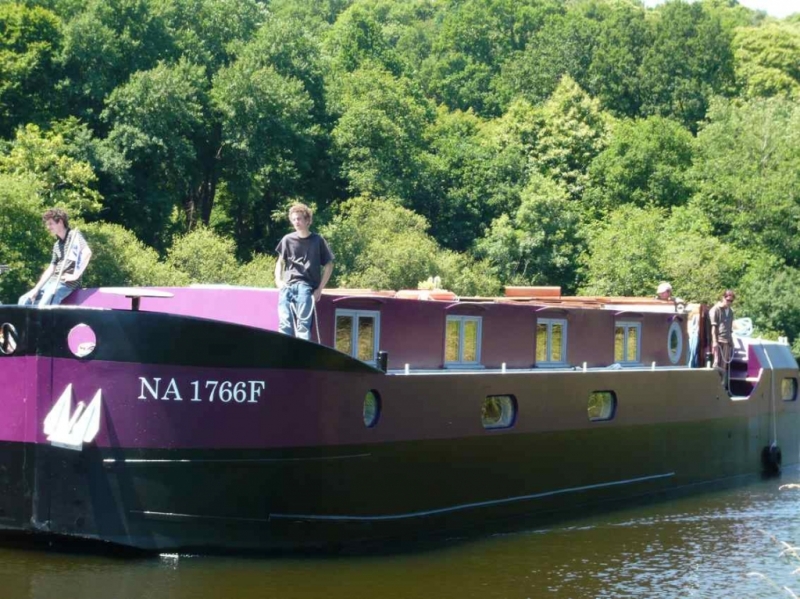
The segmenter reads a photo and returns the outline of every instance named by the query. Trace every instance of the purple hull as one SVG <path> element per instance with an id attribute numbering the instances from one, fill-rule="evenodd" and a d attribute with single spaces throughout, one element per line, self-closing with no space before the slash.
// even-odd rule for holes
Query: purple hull
<path id="1" fill-rule="evenodd" d="M 381 370 L 327 347 L 278 335 L 260 315 L 241 306 L 230 323 L 151 311 L 143 300 L 141 313 L 122 309 L 66 308 L 43 310 L 0 307 L 0 324 L 14 329 L 11 351 L 0 356 L 0 472 L 0 528 L 94 539 L 150 550 L 293 549 L 408 536 L 481 525 L 499 519 L 569 510 L 585 505 L 683 489 L 699 483 L 757 474 L 772 464 L 763 453 L 773 445 L 781 448 L 783 465 L 797 464 L 800 454 L 797 365 L 784 344 L 749 344 L 741 369 L 749 394 L 731 398 L 715 370 L 666 365 L 624 368 L 488 368 Z M 381 346 L 403 356 L 412 333 L 383 341 L 394 307 L 406 322 L 417 306 L 428 331 L 452 303 L 355 297 L 344 314 L 379 306 L 384 319 Z M 485 361 L 497 360 L 486 322 L 509 320 L 514 309 L 525 319 L 535 312 L 526 306 L 483 307 Z M 214 304 L 202 298 L 215 290 L 186 290 L 182 303 L 151 299 L 178 310 Z M 501 397 L 515 413 L 500 427 L 487 414 L 487 400 Z M 320 328 L 332 334 L 336 299 L 320 305 Z M 600 331 L 606 313 L 576 312 L 573 320 Z M 591 406 L 597 395 L 614 398 L 614 409 L 605 415 Z M 78 323 L 93 330 L 92 346 L 69 335 Z M 237 290 L 256 304 L 270 304 L 275 294 Z M 662 314 L 651 316 L 656 331 L 670 324 Z M 509 345 L 518 353 L 524 345 L 509 332 Z M 586 362 L 602 359 L 578 347 Z M 121 298 L 87 293 L 88 300 Z M 364 403 L 370 391 L 378 405 Z M 90 351 L 74 355 L 76 344 Z"/>

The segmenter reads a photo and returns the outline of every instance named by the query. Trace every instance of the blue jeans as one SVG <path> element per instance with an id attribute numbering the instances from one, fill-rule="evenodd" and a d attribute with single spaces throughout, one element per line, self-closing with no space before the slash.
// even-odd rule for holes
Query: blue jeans
<path id="1" fill-rule="evenodd" d="M 307 283 L 297 282 L 281 288 L 278 302 L 279 329 L 281 333 L 295 336 L 302 339 L 310 340 L 311 324 L 314 310 L 313 289 Z"/>
<path id="2" fill-rule="evenodd" d="M 50 305 L 59 305 L 75 289 L 68 287 L 64 282 L 53 280 L 49 280 L 42 288 L 39 292 L 36 297 L 32 298 L 25 296 L 19 298 L 18 305 L 28 306 L 36 304 L 39 307 Z"/>

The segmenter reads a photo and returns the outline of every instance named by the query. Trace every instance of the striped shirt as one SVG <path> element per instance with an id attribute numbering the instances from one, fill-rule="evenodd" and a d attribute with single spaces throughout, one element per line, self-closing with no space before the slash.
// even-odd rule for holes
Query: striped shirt
<path id="1" fill-rule="evenodd" d="M 67 229 L 64 239 L 57 238 L 53 248 L 51 263 L 54 267 L 54 273 L 49 280 L 62 279 L 64 274 L 70 274 L 74 272 L 81 259 L 81 254 L 87 246 L 87 244 L 81 233 L 76 229 Z M 63 283 L 68 287 L 74 289 L 80 287 L 80 280 Z"/>

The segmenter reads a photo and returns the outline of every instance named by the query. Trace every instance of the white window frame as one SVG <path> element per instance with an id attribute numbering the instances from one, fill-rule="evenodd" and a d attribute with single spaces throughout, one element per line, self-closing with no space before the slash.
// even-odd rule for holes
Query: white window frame
<path id="1" fill-rule="evenodd" d="M 670 361 L 673 365 L 677 365 L 681 360 L 683 356 L 683 331 L 680 322 L 675 319 L 670 325 L 667 336 L 667 351 Z M 677 346 L 674 352 L 672 349 L 671 342 L 673 335 L 677 335 Z"/>
<path id="2" fill-rule="evenodd" d="M 624 331 L 624 339 L 623 346 L 624 358 L 617 363 L 627 365 L 637 365 L 641 363 L 642 322 L 633 321 L 615 321 L 615 325 L 613 341 L 615 344 L 616 329 L 621 327 Z M 628 345 L 627 341 L 630 329 L 637 329 L 637 334 L 636 359 L 632 360 L 628 359 Z"/>
<path id="3" fill-rule="evenodd" d="M 376 361 L 380 349 L 379 345 L 380 335 L 380 311 L 370 310 L 336 309 L 334 319 L 334 349 L 336 346 L 337 323 L 340 316 L 347 316 L 351 317 L 350 350 L 348 353 L 351 357 L 358 359 L 357 355 L 358 339 L 358 322 L 360 317 L 368 317 L 374 319 L 375 325 L 373 335 L 373 342 L 374 352 L 371 360 L 366 360 L 367 363 Z"/>
<path id="4" fill-rule="evenodd" d="M 445 333 L 445 344 L 444 351 L 445 367 L 449 368 L 468 367 L 476 367 L 481 365 L 482 327 L 482 316 L 452 315 L 446 316 Z M 466 322 L 477 322 L 477 328 L 476 361 L 465 361 L 463 357 L 464 347 L 464 330 Z M 459 322 L 458 353 L 458 361 L 447 361 L 446 357 L 447 347 L 446 348 L 448 323 L 454 321 Z"/>
<path id="5" fill-rule="evenodd" d="M 567 355 L 567 328 L 568 324 L 566 319 L 560 318 L 537 318 L 536 323 L 535 342 L 538 342 L 538 327 L 541 323 L 547 326 L 546 354 L 547 358 L 543 361 L 535 360 L 536 366 L 551 367 L 560 367 L 568 364 Z M 561 354 L 563 359 L 560 361 L 554 361 L 550 360 L 552 345 L 552 337 L 553 325 L 561 325 L 562 329 L 561 348 Z"/>

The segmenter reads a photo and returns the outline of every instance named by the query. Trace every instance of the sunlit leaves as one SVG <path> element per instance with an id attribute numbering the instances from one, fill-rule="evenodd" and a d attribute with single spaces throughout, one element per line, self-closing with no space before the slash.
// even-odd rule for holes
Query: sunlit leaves
<path id="1" fill-rule="evenodd" d="M 733 42 L 735 50 L 737 76 L 744 88 L 744 92 L 749 96 L 764 96 L 785 95 L 800 99 L 800 25 L 791 25 L 787 23 L 776 22 L 766 24 L 756 28 L 741 28 L 737 30 Z"/>
<path id="2" fill-rule="evenodd" d="M 745 103 L 719 101 L 712 105 L 709 115 L 710 123 L 702 129 L 697 138 L 698 157 L 691 172 L 698 190 L 697 201 L 707 213 L 714 226 L 714 233 L 743 246 L 759 250 L 764 249 L 784 258 L 792 267 L 800 264 L 800 106 L 785 99 L 755 99 Z"/>
<path id="3" fill-rule="evenodd" d="M 90 164 L 74 156 L 77 150 L 63 133 L 56 131 L 43 131 L 34 124 L 18 130 L 7 154 L 0 154 L 0 173 L 8 173 L 35 182 L 38 195 L 45 205 L 65 207 L 73 217 L 91 216 L 100 211 L 102 199 L 96 188 L 97 178 Z M 69 127 L 64 126 L 65 131 L 69 132 Z"/>

